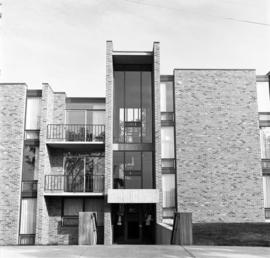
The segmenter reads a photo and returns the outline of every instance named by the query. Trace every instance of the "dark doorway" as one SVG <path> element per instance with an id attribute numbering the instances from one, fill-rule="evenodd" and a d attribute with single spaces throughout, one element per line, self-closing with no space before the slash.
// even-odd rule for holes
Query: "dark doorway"
<path id="1" fill-rule="evenodd" d="M 121 204 L 113 206 L 112 218 L 113 224 L 113 235 L 114 243 L 121 244 L 154 244 L 155 228 L 155 220 L 154 216 L 155 212 L 154 205 L 148 204 Z"/>

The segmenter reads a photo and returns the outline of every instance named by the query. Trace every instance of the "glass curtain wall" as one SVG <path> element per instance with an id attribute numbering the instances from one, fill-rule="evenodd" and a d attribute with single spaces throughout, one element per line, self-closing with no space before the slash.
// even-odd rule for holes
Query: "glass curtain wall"
<path id="1" fill-rule="evenodd" d="M 152 153 L 151 151 L 143 151 L 143 143 L 152 143 L 152 71 L 114 71 L 114 104 L 113 133 L 113 143 L 130 144 L 141 144 L 136 151 L 114 151 L 113 158 L 114 188 L 119 189 L 123 188 L 130 189 L 134 189 L 153 188 Z"/>
<path id="2" fill-rule="evenodd" d="M 114 188 L 115 189 L 149 189 L 153 188 L 153 184 L 152 161 L 152 152 L 127 152 L 115 151 L 113 158 L 114 162 L 113 163 Z"/>
<path id="3" fill-rule="evenodd" d="M 118 71 L 114 73 L 114 123 L 113 134 L 114 143 L 152 143 L 152 86 L 151 72 L 137 71 Z"/>

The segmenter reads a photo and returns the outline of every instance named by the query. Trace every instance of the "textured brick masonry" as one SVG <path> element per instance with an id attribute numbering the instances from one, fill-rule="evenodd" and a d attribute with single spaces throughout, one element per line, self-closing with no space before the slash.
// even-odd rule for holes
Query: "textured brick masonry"
<path id="1" fill-rule="evenodd" d="M 21 179 L 24 132 L 25 111 L 26 99 L 26 84 L 0 84 L 0 245 L 14 245 L 18 244 L 19 221 L 20 207 Z"/>
<path id="2" fill-rule="evenodd" d="M 193 212 L 193 222 L 264 222 L 262 178 L 260 160 L 259 131 L 256 95 L 256 76 L 254 70 L 175 70 L 176 139 L 177 159 L 177 188 L 178 210 L 182 212 Z"/>

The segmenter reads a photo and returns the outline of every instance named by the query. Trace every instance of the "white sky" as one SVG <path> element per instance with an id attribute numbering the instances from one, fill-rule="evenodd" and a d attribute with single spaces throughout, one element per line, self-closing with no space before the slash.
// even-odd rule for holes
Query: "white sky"
<path id="1" fill-rule="evenodd" d="M 270 0 L 137 0 L 2 0 L 1 36 L 0 67 L 1 71 L 0 82 L 26 82 L 30 88 L 40 88 L 42 82 L 48 82 L 55 91 L 65 91 L 70 96 L 105 96 L 105 46 L 106 40 L 113 40 L 115 50 L 152 50 L 152 41 L 160 41 L 161 47 L 161 74 L 172 74 L 174 68 L 257 68 L 257 74 L 266 74 L 270 69 Z"/>

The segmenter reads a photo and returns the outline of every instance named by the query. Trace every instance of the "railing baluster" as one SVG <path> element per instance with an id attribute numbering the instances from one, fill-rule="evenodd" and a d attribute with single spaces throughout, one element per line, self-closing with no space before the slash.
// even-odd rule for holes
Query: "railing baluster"
<path id="1" fill-rule="evenodd" d="M 97 142 L 104 141 L 105 137 L 105 126 L 103 125 L 94 125 L 86 124 L 88 125 L 72 124 L 49 124 L 47 127 L 47 139 L 59 139 L 67 141 L 72 141 L 93 142 Z"/>
<path id="2" fill-rule="evenodd" d="M 45 175 L 45 183 L 44 190 L 47 191 L 54 191 L 75 192 L 103 192 L 104 190 L 104 175 L 91 175 L 79 176 L 75 177 L 66 175 Z M 33 190 L 34 186 L 34 182 L 31 187 Z"/>

